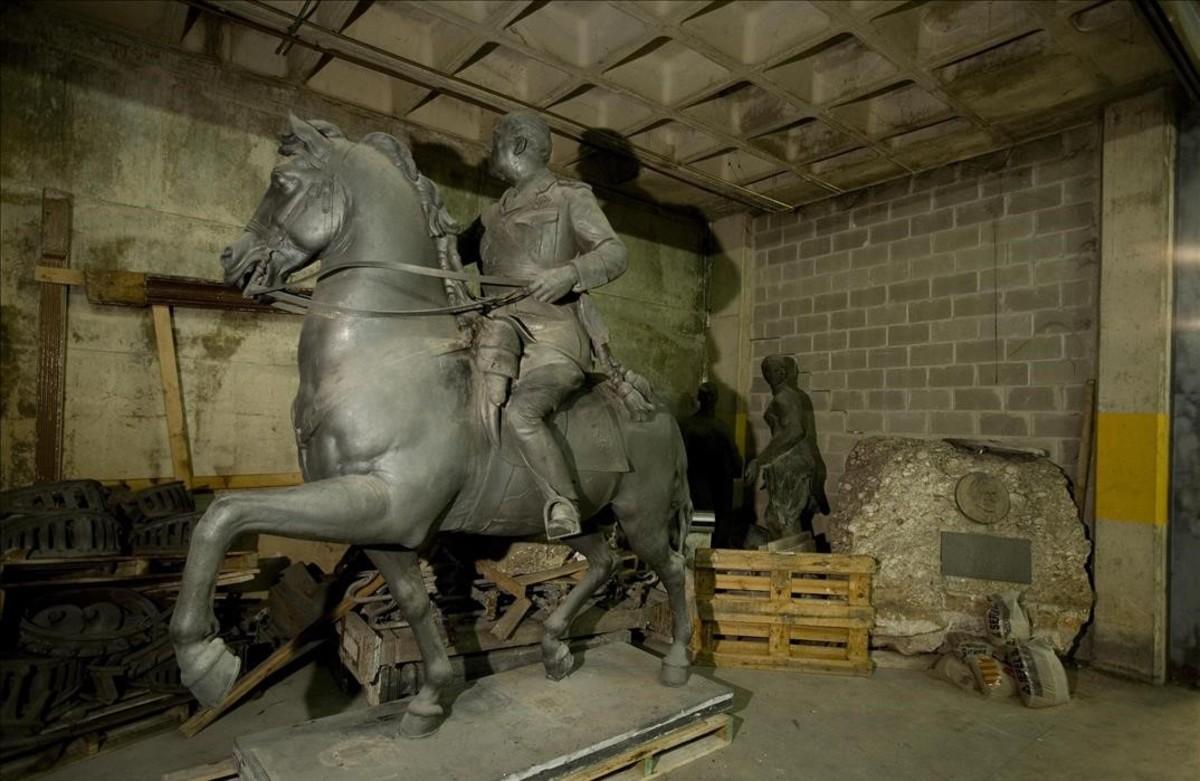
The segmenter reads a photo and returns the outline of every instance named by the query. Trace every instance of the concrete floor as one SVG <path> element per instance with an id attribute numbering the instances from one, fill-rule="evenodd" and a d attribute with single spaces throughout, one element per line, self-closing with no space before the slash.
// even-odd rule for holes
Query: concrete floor
<path id="1" fill-rule="evenodd" d="M 732 779 L 1026 779 L 1200 779 L 1200 693 L 1175 687 L 1151 687 L 1083 670 L 1075 679 L 1075 697 L 1068 706 L 1040 711 L 1025 709 L 1016 698 L 988 703 L 918 670 L 879 669 L 871 679 L 811 676 L 766 671 L 700 669 L 700 674 L 733 687 L 738 728 L 732 745 L 670 774 L 679 781 L 728 781 Z M 310 664 L 189 740 L 171 731 L 39 776 L 40 781 L 157 781 L 163 772 L 223 759 L 236 735 L 366 706 L 361 696 L 352 698 L 337 690 L 328 671 Z"/>

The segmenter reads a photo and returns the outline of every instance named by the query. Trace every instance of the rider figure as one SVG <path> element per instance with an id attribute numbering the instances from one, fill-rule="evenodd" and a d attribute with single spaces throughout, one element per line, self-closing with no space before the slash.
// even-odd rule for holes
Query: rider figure
<path id="1" fill-rule="evenodd" d="M 502 118 L 494 130 L 490 164 L 492 172 L 510 185 L 498 202 L 486 208 L 481 217 L 484 230 L 480 251 L 484 274 L 530 279 L 530 296 L 495 313 L 518 320 L 524 332 L 519 374 L 507 404 L 507 418 L 520 451 L 545 499 L 544 514 L 548 538 L 555 539 L 581 532 L 579 495 L 566 459 L 548 420 L 573 391 L 581 387 L 597 355 L 608 364 L 607 334 L 598 312 L 586 292 L 618 278 L 627 268 L 627 250 L 612 229 L 587 184 L 555 176 L 547 169 L 552 145 L 548 126 L 532 113 L 511 113 Z"/>

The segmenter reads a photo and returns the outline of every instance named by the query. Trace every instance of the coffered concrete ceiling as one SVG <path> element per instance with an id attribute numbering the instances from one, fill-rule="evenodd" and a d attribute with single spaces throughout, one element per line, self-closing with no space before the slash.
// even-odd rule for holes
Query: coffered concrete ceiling
<path id="1" fill-rule="evenodd" d="M 699 208 L 710 217 L 744 209 L 779 210 L 1002 147 L 1082 120 L 1110 99 L 1171 79 L 1168 65 L 1129 0 L 936 1 L 850 0 L 846 2 L 665 0 L 435 0 L 430 2 L 311 0 L 144 0 L 140 2 L 59 3 L 66 11 L 98 17 L 162 42 L 214 53 L 236 66 L 280 78 L 469 142 L 485 144 L 500 113 L 527 107 L 544 113 L 557 135 L 554 166 L 644 200 Z M 280 36 L 293 39 L 279 54 Z"/>

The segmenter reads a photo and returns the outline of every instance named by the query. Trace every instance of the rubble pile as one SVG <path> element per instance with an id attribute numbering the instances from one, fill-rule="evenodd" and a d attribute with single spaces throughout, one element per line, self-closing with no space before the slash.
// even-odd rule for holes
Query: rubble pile
<path id="1" fill-rule="evenodd" d="M 859 442 L 848 458 L 827 534 L 833 552 L 873 556 L 879 563 L 872 599 L 878 613 L 872 644 L 908 654 L 929 653 L 941 648 L 952 633 L 982 636 L 990 595 L 1018 589 L 1034 635 L 1061 654 L 1067 652 L 1090 614 L 1093 600 L 1086 565 L 1092 549 L 1062 471 L 1047 458 L 1028 452 L 987 447 L 981 444 L 873 436 Z"/>

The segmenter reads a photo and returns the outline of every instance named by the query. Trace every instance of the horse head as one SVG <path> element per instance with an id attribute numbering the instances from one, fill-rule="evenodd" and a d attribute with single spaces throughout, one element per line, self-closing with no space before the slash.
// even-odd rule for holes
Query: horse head
<path id="1" fill-rule="evenodd" d="M 240 287 L 246 297 L 252 297 L 278 289 L 291 274 L 313 263 L 338 235 L 346 208 L 347 193 L 333 170 L 352 145 L 334 125 L 317 120 L 310 122 L 289 115 L 290 131 L 281 135 L 279 153 L 284 159 L 272 170 L 269 186 L 241 237 L 222 251 L 221 258 L 226 283 Z"/>

